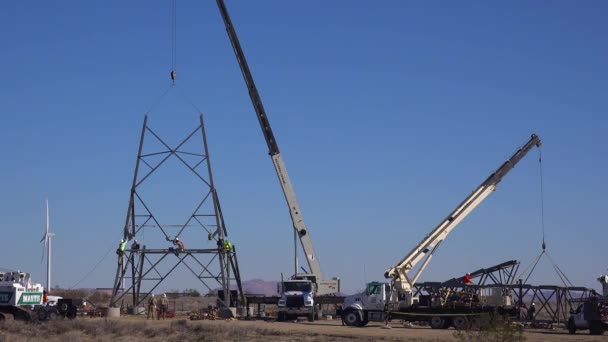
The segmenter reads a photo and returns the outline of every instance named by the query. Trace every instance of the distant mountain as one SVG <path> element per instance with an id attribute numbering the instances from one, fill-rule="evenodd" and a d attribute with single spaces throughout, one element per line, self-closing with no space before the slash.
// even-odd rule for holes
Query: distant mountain
<path id="1" fill-rule="evenodd" d="M 260 279 L 253 279 L 247 280 L 242 282 L 243 290 L 246 294 L 250 294 L 263 295 L 268 296 L 277 295 L 277 285 L 278 281 L 267 281 Z"/>

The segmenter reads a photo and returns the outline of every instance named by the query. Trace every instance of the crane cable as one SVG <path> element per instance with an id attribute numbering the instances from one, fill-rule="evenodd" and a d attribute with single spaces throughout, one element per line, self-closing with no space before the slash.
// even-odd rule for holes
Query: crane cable
<path id="1" fill-rule="evenodd" d="M 542 238 L 542 250 L 545 251 L 546 249 L 545 234 L 545 230 L 544 199 L 543 176 L 542 153 L 542 149 L 540 146 L 538 150 L 539 152 L 539 156 L 538 160 L 539 162 L 540 184 L 540 196 L 541 214 L 541 218 Z"/>
<path id="2" fill-rule="evenodd" d="M 558 276 L 564 285 L 567 287 L 568 285 L 573 286 L 572 282 L 569 279 L 561 269 L 554 261 L 552 257 L 546 252 L 545 229 L 544 201 L 544 189 L 543 185 L 544 183 L 543 176 L 542 153 L 542 149 L 543 148 L 539 147 L 539 163 L 540 183 L 540 187 L 541 217 L 542 239 L 542 251 L 541 255 L 546 254 Z"/>
<path id="3" fill-rule="evenodd" d="M 114 241 L 110 246 L 109 248 L 103 256 L 98 261 L 89 272 L 85 274 L 82 278 L 69 288 L 69 291 L 73 289 L 89 277 L 95 271 L 111 252 L 115 245 Z"/>
<path id="4" fill-rule="evenodd" d="M 172 0 L 171 7 L 171 49 L 172 69 L 170 74 L 173 86 L 175 85 L 176 77 L 176 17 L 176 0 Z"/>
<path id="5" fill-rule="evenodd" d="M 530 265 L 522 272 L 518 278 L 522 279 L 522 275 L 526 275 L 525 280 L 522 282 L 526 284 L 538 264 L 543 255 L 546 255 L 555 271 L 558 276 L 565 287 L 574 286 L 569 279 L 561 269 L 554 261 L 547 251 L 546 247 L 545 230 L 544 200 L 544 189 L 543 185 L 544 181 L 543 176 L 542 153 L 541 147 L 539 147 L 539 169 L 540 195 L 541 217 L 542 248 L 541 252 Z"/>

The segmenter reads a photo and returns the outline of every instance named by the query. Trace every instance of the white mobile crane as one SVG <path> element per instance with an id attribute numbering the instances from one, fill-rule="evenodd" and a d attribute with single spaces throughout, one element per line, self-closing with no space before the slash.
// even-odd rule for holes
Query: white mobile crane
<path id="1" fill-rule="evenodd" d="M 466 321 L 465 317 L 479 313 L 505 309 L 489 306 L 480 306 L 476 307 L 474 303 L 461 306 L 457 305 L 446 305 L 445 301 L 441 300 L 430 303 L 419 303 L 418 298 L 413 297 L 413 287 L 428 264 L 440 244 L 457 225 L 486 198 L 492 193 L 503 178 L 534 146 L 541 147 L 541 142 L 538 136 L 533 134 L 527 143 L 520 148 L 462 202 L 434 229 L 399 262 L 385 271 L 385 278 L 390 279 L 390 283 L 374 282 L 367 284 L 365 292 L 351 296 L 345 298 L 343 318 L 346 324 L 352 326 L 364 326 L 370 321 L 382 321 L 398 317 L 405 320 L 417 321 L 422 320 L 429 320 L 432 328 L 445 328 L 453 325 L 458 328 L 462 327 Z M 414 273 L 413 270 L 422 260 L 422 263 Z"/>
<path id="2" fill-rule="evenodd" d="M 314 297 L 336 293 L 340 290 L 340 283 L 338 278 L 326 279 L 321 270 L 320 264 L 314 249 L 310 235 L 305 223 L 282 157 L 264 108 L 261 98 L 258 91 L 227 9 L 223 0 L 216 0 L 237 60 L 239 65 L 266 142 L 269 150 L 269 154 L 271 158 L 289 209 L 290 215 L 293 223 L 294 233 L 299 238 L 308 266 L 308 272 L 298 273 L 297 267 L 291 280 L 281 280 L 281 297 L 278 303 L 279 307 L 278 320 L 283 320 L 290 316 L 307 315 L 312 321 L 319 311 L 315 309 Z"/>

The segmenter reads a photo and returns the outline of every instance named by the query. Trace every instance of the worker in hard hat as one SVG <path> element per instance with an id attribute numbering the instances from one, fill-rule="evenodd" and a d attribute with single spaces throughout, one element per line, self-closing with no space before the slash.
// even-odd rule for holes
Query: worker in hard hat
<path id="1" fill-rule="evenodd" d="M 169 302 L 167 297 L 164 293 L 160 299 L 160 312 L 158 316 L 158 320 L 162 319 L 160 318 L 162 317 L 163 321 L 166 317 L 166 313 L 168 309 L 168 306 Z"/>
<path id="2" fill-rule="evenodd" d="M 156 312 L 156 304 L 154 296 L 152 293 L 148 300 L 147 314 L 147 318 L 148 320 L 151 316 L 153 320 Z"/>
<path id="3" fill-rule="evenodd" d="M 131 250 L 135 251 L 139 250 L 140 246 L 137 240 L 134 240 L 134 241 L 131 247 Z"/>
<path id="4" fill-rule="evenodd" d="M 173 252 L 178 257 L 180 252 L 184 252 L 184 245 L 182 241 L 178 238 L 177 237 L 173 240 L 172 241 L 173 245 L 177 246 L 177 248 L 169 248 L 169 250 Z"/>
<path id="5" fill-rule="evenodd" d="M 224 243 L 224 248 L 226 252 L 230 252 L 232 249 L 232 244 L 227 240 L 225 240 Z"/>
<path id="6" fill-rule="evenodd" d="M 122 239 L 121 241 L 120 239 L 118 250 L 117 248 L 116 253 L 120 256 L 122 256 L 123 255 L 127 244 L 127 240 L 126 239 Z"/>
<path id="7" fill-rule="evenodd" d="M 184 251 L 184 245 L 182 241 L 178 238 L 176 237 L 173 243 L 176 245 L 180 253 Z"/>
<path id="8" fill-rule="evenodd" d="M 528 310 L 528 317 L 529 321 L 533 321 L 535 316 L 535 312 L 536 308 L 535 309 L 535 304 L 533 301 L 529 309 Z"/>
<path id="9" fill-rule="evenodd" d="M 464 277 L 463 278 L 463 282 L 464 284 L 468 284 L 472 283 L 472 281 L 469 273 L 466 273 Z"/>

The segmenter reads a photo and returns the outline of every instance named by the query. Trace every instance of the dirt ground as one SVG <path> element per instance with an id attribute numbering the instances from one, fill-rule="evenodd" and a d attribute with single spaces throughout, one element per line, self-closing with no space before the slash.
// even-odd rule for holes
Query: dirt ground
<path id="1" fill-rule="evenodd" d="M 184 317 L 164 320 L 148 320 L 144 317 L 125 316 L 117 319 L 91 318 L 78 318 L 74 320 L 57 320 L 40 323 L 28 323 L 16 321 L 0 322 L 0 342 L 43 341 L 47 342 L 80 341 L 84 342 L 93 341 L 131 342 L 170 341 L 292 341 L 303 342 L 348 341 L 352 340 L 363 341 L 460 341 L 464 342 L 509 341 L 522 341 L 518 339 L 493 332 L 489 335 L 479 336 L 480 332 L 457 332 L 453 329 L 436 330 L 425 327 L 406 327 L 397 322 L 392 323 L 389 329 L 378 323 L 361 328 L 342 326 L 340 320 L 305 322 L 244 321 L 235 320 L 191 321 Z M 522 336 L 525 341 L 608 341 L 608 336 L 590 336 L 586 331 L 571 336 L 562 328 L 552 330 L 526 330 Z"/>
<path id="2" fill-rule="evenodd" d="M 341 326 L 341 323 L 333 321 L 320 321 L 312 323 L 307 322 L 297 323 L 282 323 L 276 322 L 272 323 L 260 321 L 214 322 L 207 321 L 200 324 L 216 324 L 220 323 L 258 326 L 263 326 L 274 329 L 295 332 L 314 332 L 323 335 L 354 338 L 368 337 L 374 340 L 401 340 L 438 341 L 451 341 L 455 340 L 454 333 L 454 329 L 440 330 L 423 327 L 417 327 L 407 328 L 400 324 L 394 323 L 390 325 L 392 329 L 386 329 L 383 324 L 370 324 L 363 328 L 357 328 Z M 608 341 L 608 338 L 603 336 L 591 336 L 587 333 L 583 332 L 574 335 L 569 335 L 566 330 L 558 329 L 560 330 L 528 330 L 523 333 L 527 341 Z"/>
<path id="3" fill-rule="evenodd" d="M 456 340 L 454 329 L 440 330 L 423 327 L 404 327 L 402 323 L 394 322 L 390 324 L 391 329 L 386 329 L 382 323 L 371 323 L 362 328 L 343 326 L 339 320 L 309 322 L 305 321 L 297 322 L 278 322 L 257 320 L 253 321 L 222 320 L 214 321 L 188 321 L 188 324 L 210 326 L 231 326 L 261 331 L 266 331 L 270 334 L 274 331 L 280 332 L 281 340 L 292 340 L 285 337 L 290 335 L 304 337 L 311 334 L 321 340 L 337 341 L 354 339 L 374 341 L 452 341 Z M 546 329 L 528 329 L 524 331 L 523 336 L 526 341 L 534 342 L 539 341 L 608 341 L 608 336 L 590 336 L 586 330 L 570 336 L 565 329 L 557 328 L 552 330 Z M 134 320 L 140 320 L 139 316 L 125 319 Z M 160 325 L 168 323 L 155 321 Z"/>

